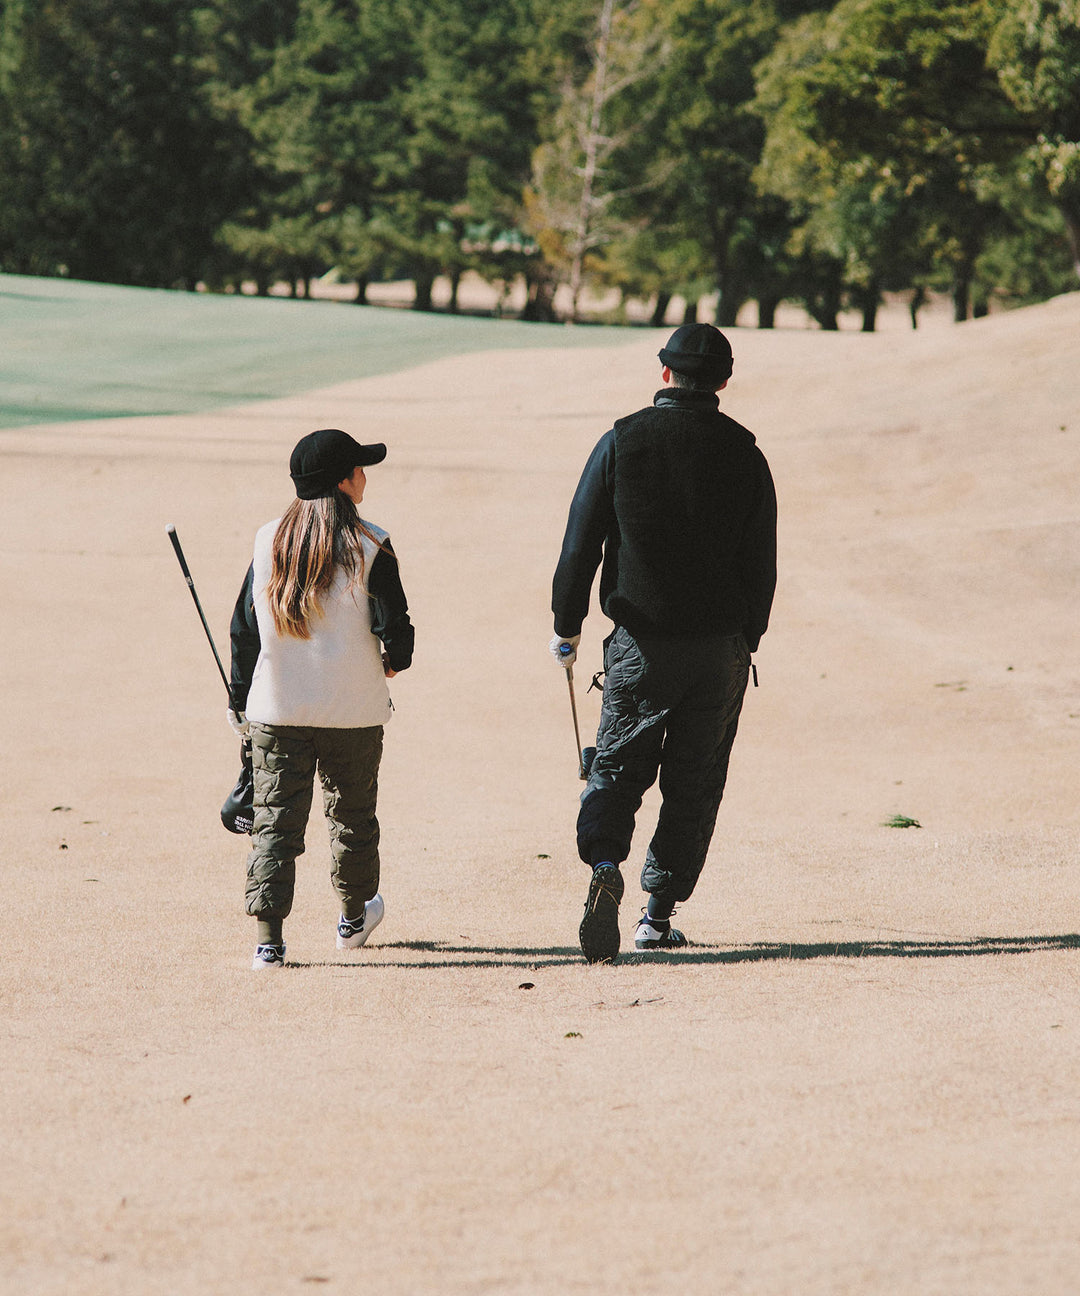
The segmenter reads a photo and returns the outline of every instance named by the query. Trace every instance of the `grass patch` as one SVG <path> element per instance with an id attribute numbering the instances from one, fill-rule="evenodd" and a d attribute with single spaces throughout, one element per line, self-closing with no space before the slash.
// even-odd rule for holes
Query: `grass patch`
<path id="1" fill-rule="evenodd" d="M 883 822 L 882 826 L 893 828 L 920 828 L 923 826 L 916 819 L 900 814 L 895 814 Z"/>
<path id="2" fill-rule="evenodd" d="M 403 370 L 449 355 L 518 348 L 618 345 L 633 340 L 632 330 L 600 327 L 579 328 L 355 305 L 348 303 L 179 292 L 0 274 L 0 428 L 100 418 L 199 412 L 228 405 L 281 397 L 354 379 Z"/>

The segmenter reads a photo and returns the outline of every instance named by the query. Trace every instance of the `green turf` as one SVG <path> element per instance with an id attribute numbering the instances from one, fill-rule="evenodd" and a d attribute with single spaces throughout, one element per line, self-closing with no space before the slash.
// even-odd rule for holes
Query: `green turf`
<path id="1" fill-rule="evenodd" d="M 359 306 L 346 303 L 171 292 L 0 274 L 0 427 L 135 415 L 197 412 L 221 406 L 283 396 L 356 378 L 399 370 L 443 356 L 488 350 L 538 346 L 609 345 L 628 342 L 633 334 L 617 327 L 577 328 Z"/>

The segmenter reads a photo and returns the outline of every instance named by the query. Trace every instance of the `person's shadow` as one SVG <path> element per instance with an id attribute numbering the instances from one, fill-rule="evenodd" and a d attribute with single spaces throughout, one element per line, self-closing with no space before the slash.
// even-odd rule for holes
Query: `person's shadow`
<path id="1" fill-rule="evenodd" d="M 1080 934 L 962 938 L 938 937 L 815 942 L 764 942 L 745 944 L 715 944 L 693 943 L 679 950 L 642 952 L 631 948 L 620 953 L 618 964 L 729 964 L 786 960 L 898 958 L 967 958 L 991 955 L 1004 956 L 1080 948 Z M 373 971 L 379 968 L 404 968 L 427 969 L 477 967 L 513 968 L 533 971 L 583 962 L 578 947 L 499 946 L 441 941 L 400 941 L 369 946 L 367 953 L 376 956 L 362 963 L 307 962 L 291 964 L 297 967 L 350 966 Z"/>

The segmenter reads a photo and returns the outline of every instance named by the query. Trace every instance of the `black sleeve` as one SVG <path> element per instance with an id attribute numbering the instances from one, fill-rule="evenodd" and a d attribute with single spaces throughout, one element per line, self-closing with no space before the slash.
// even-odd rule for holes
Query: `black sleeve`
<path id="1" fill-rule="evenodd" d="M 748 615 L 745 633 L 751 652 L 756 651 L 762 636 L 767 629 L 776 583 L 776 552 L 777 504 L 773 480 L 764 456 L 760 456 L 760 472 L 756 505 L 749 519 L 741 548 L 740 565 L 748 607 Z"/>
<path id="2" fill-rule="evenodd" d="M 250 565 L 234 608 L 230 625 L 231 655 L 231 673 L 230 694 L 234 710 L 244 711 L 261 645 L 253 598 L 253 569 Z"/>
<path id="3" fill-rule="evenodd" d="M 560 556 L 553 580 L 552 605 L 555 633 L 563 637 L 578 636 L 588 611 L 592 584 L 603 555 L 603 545 L 615 521 L 613 486 L 614 454 L 614 434 L 609 431 L 596 445 L 583 471 L 571 505 Z"/>
<path id="4" fill-rule="evenodd" d="M 367 578 L 367 583 L 372 620 L 372 631 L 383 644 L 391 669 L 398 673 L 411 665 L 414 646 L 414 629 L 409 618 L 406 597 L 401 583 L 398 563 L 388 538 L 373 559 Z"/>

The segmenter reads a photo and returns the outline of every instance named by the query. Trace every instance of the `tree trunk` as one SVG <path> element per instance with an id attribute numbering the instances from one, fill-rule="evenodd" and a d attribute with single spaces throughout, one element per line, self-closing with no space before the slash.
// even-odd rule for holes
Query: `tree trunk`
<path id="1" fill-rule="evenodd" d="M 954 282 L 952 297 L 953 302 L 954 322 L 963 322 L 968 319 L 970 310 L 970 294 L 971 282 L 969 277 L 965 274 L 958 274 Z"/>
<path id="2" fill-rule="evenodd" d="M 671 299 L 671 294 L 662 290 L 658 292 L 656 302 L 654 306 L 650 322 L 651 326 L 659 328 L 664 326 L 666 315 Z"/>
<path id="3" fill-rule="evenodd" d="M 581 171 L 582 185 L 575 228 L 571 242 L 572 253 L 569 277 L 570 299 L 570 322 L 577 322 L 579 299 L 583 287 L 585 258 L 593 241 L 595 205 L 594 194 L 599 168 L 599 152 L 602 139 L 603 110 L 606 102 L 605 86 L 608 68 L 608 49 L 611 31 L 614 0 L 603 0 L 598 29 L 592 99 L 587 130 L 584 141 L 584 164 Z"/>
<path id="4" fill-rule="evenodd" d="M 717 327 L 734 327 L 738 311 L 746 299 L 745 280 L 730 269 L 730 247 L 731 239 L 730 222 L 724 220 L 711 241 L 720 252 L 714 253 L 715 281 L 718 291 L 715 319 Z"/>
<path id="5" fill-rule="evenodd" d="M 692 324 L 698 322 L 698 299 L 688 300 L 685 305 L 682 323 L 684 325 Z"/>
<path id="6" fill-rule="evenodd" d="M 806 299 L 806 307 L 811 316 L 824 331 L 839 331 L 838 316 L 841 305 L 841 295 L 838 286 L 829 283 L 821 292 Z"/>
<path id="7" fill-rule="evenodd" d="M 909 309 L 913 331 L 918 328 L 918 312 L 924 304 L 926 299 L 926 292 L 924 287 L 920 285 L 913 292 L 909 305 Z"/>
<path id="8" fill-rule="evenodd" d="M 521 316 L 522 320 L 533 322 L 553 322 L 555 316 L 553 306 L 554 284 L 539 280 L 527 281 L 528 288 L 526 303 Z"/>
<path id="9" fill-rule="evenodd" d="M 1062 208 L 1067 236 L 1072 254 L 1074 269 L 1079 280 L 1080 278 L 1080 201 L 1070 206 Z"/>
<path id="10" fill-rule="evenodd" d="M 354 299 L 354 304 L 367 305 L 367 294 L 370 280 L 366 276 L 361 276 L 356 279 L 356 293 Z"/>
<path id="11" fill-rule="evenodd" d="M 415 290 L 413 309 L 423 311 L 432 311 L 432 295 L 435 276 L 429 272 L 425 272 L 416 276 L 414 280 Z"/>
<path id="12" fill-rule="evenodd" d="M 872 280 L 868 285 L 852 288 L 852 302 L 862 313 L 862 323 L 861 330 L 865 333 L 873 333 L 876 328 L 876 320 L 881 298 L 878 284 L 876 280 Z"/>
<path id="13" fill-rule="evenodd" d="M 718 327 L 735 327 L 738 313 L 746 298 L 738 291 L 729 288 L 726 292 L 722 288 L 718 300 L 716 314 L 716 323 Z"/>
<path id="14" fill-rule="evenodd" d="M 775 295 L 763 295 L 758 297 L 758 329 L 774 329 L 776 312 L 782 298 Z"/>

